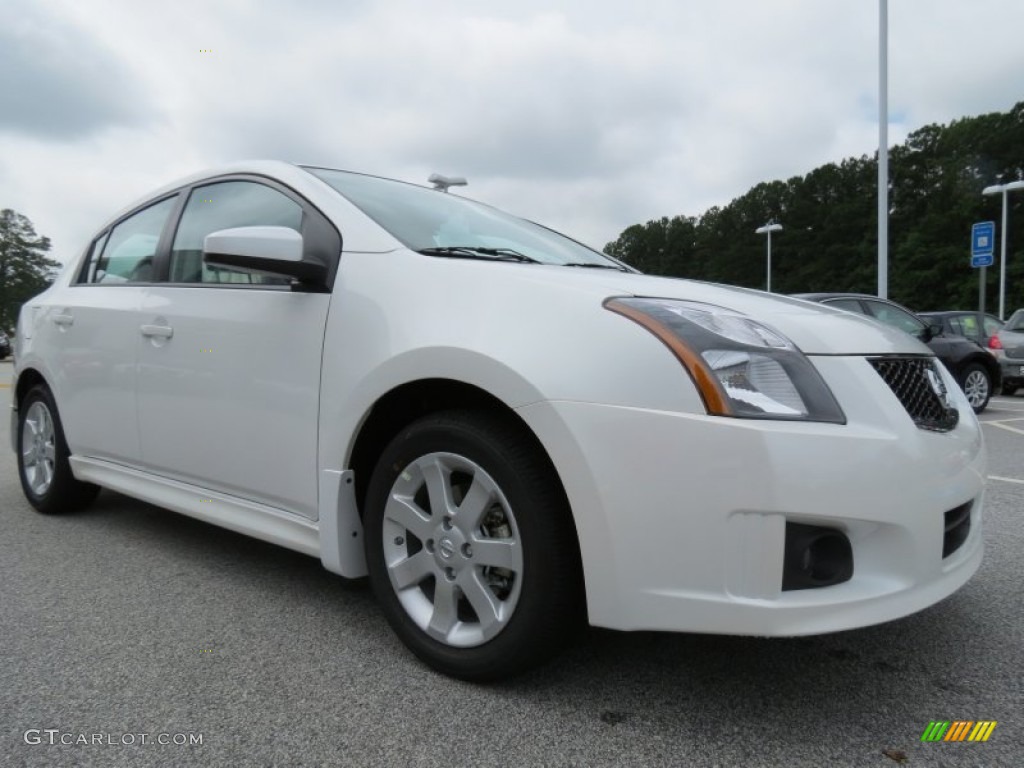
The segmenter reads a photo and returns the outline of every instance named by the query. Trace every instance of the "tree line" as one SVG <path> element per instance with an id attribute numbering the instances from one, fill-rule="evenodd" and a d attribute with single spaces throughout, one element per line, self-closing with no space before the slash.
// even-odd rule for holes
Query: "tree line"
<path id="1" fill-rule="evenodd" d="M 678 215 L 632 225 L 604 248 L 607 253 L 651 274 L 690 278 L 763 289 L 766 283 L 766 239 L 753 231 L 771 220 L 785 227 L 772 235 L 772 287 L 775 292 L 855 291 L 874 294 L 877 287 L 877 154 L 827 164 L 786 181 L 763 182 L 723 207 L 713 207 L 699 216 Z M 991 220 L 997 223 L 996 268 L 1001 234 L 1001 195 L 982 196 L 983 187 L 1024 178 L 1024 101 L 1009 111 L 959 119 L 947 125 L 929 125 L 911 133 L 904 143 L 890 149 L 889 297 L 917 310 L 977 308 L 979 270 L 970 268 L 970 232 L 973 222 Z M 1024 192 L 1010 193 L 1006 300 L 1007 314 L 1024 305 Z M 997 307 L 998 268 L 987 269 L 987 305 L 991 312 Z"/>
<path id="2" fill-rule="evenodd" d="M 0 330 L 13 330 L 22 304 L 50 285 L 61 267 L 60 263 L 47 257 L 51 244 L 49 238 L 38 235 L 29 219 L 11 209 L 2 209 L 0 213 Z"/>

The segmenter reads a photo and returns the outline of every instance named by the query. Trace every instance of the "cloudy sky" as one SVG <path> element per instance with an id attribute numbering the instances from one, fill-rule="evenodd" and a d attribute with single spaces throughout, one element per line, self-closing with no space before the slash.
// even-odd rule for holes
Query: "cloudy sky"
<path id="1" fill-rule="evenodd" d="M 698 215 L 709 207 L 727 203 L 761 181 L 803 174 L 821 164 L 877 149 L 878 3 L 874 0 L 514 0 L 173 0 L 0 0 L 0 208 L 15 208 L 53 240 L 56 259 L 72 259 L 103 220 L 133 199 L 184 174 L 228 161 L 259 157 L 309 162 L 422 182 L 433 171 L 470 178 L 464 194 L 546 223 L 599 248 L 631 224 L 666 215 Z M 1024 98 L 1024 2 L 1016 0 L 889 0 L 891 144 L 922 125 L 1009 108 Z"/>

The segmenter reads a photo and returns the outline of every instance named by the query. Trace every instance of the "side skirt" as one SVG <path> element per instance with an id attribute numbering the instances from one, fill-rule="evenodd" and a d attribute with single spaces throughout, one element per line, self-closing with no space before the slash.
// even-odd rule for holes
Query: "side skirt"
<path id="1" fill-rule="evenodd" d="M 99 459 L 70 456 L 70 462 L 74 476 L 81 481 L 87 481 L 149 503 L 246 535 L 316 557 L 321 555 L 320 529 L 316 523 L 276 508 L 200 488 L 192 485 Z"/>

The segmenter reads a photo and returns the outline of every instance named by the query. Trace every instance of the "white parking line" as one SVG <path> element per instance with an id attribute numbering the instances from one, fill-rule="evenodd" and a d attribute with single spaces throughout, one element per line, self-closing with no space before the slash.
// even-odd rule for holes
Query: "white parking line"
<path id="1" fill-rule="evenodd" d="M 1016 484 L 1024 485 L 1024 480 L 1013 478 L 1008 478 L 997 476 L 988 476 L 987 479 Z"/>
<path id="2" fill-rule="evenodd" d="M 1001 422 L 992 421 L 990 422 L 981 422 L 985 424 L 985 425 L 997 427 L 1014 433 L 1024 435 L 1024 430 L 1009 426 Z"/>

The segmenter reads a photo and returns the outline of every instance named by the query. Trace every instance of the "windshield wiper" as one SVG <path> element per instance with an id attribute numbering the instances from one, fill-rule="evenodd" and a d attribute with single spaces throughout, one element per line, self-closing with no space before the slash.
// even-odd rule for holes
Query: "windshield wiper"
<path id="1" fill-rule="evenodd" d="M 541 263 L 534 259 L 511 249 L 503 248 L 493 248 L 473 246 L 446 246 L 442 247 L 431 247 L 420 249 L 416 252 L 426 255 L 454 258 L 481 259 L 495 261 L 509 261 L 527 263 Z"/>
<path id="2" fill-rule="evenodd" d="M 560 265 L 562 266 L 583 268 L 608 269 L 619 271 L 629 271 L 624 267 L 619 265 L 609 264 L 576 262 L 571 262 Z"/>

